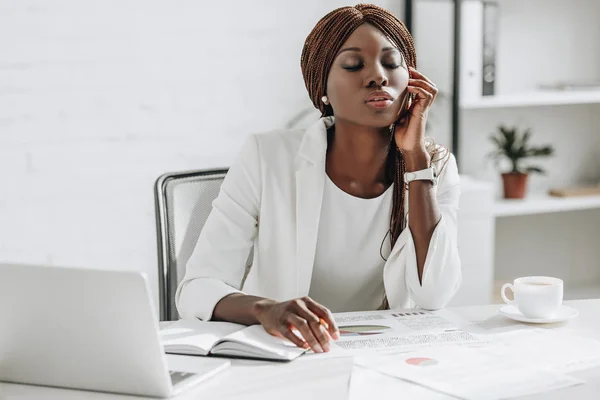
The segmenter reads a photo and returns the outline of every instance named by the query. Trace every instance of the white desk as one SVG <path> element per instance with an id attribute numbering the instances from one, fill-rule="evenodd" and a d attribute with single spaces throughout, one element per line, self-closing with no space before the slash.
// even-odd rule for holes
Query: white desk
<path id="1" fill-rule="evenodd" d="M 180 399 L 217 399 L 221 400 L 236 399 L 301 399 L 305 400 L 328 399 L 398 398 L 401 392 L 403 398 L 426 399 L 453 399 L 446 396 L 377 373 L 353 366 L 351 359 L 333 358 L 321 359 L 314 357 L 303 357 L 291 363 L 285 364 L 239 360 L 233 360 L 231 368 L 199 386 L 175 398 Z M 49 399 L 55 400 L 90 399 L 94 400 L 141 399 L 138 397 L 4 383 L 0 383 L 0 400 L 16 399 L 20 400 Z M 580 315 L 571 322 L 544 326 L 549 329 L 556 329 L 600 340 L 600 299 L 565 302 L 580 311 Z M 497 314 L 498 305 L 449 308 L 472 324 L 465 329 L 483 329 L 493 334 L 508 329 L 518 329 L 520 325 Z M 600 399 L 600 368 L 579 372 L 572 375 L 587 381 L 585 385 L 576 386 L 553 392 L 525 397 L 521 399 Z M 172 368 L 182 365 L 192 368 L 198 357 L 168 356 Z M 305 378 L 299 378 L 300 370 Z M 350 372 L 353 379 L 349 382 Z"/>

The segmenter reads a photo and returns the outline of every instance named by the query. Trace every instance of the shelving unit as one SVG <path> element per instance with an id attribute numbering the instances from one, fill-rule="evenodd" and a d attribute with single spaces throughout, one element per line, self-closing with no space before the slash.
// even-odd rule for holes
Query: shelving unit
<path id="1" fill-rule="evenodd" d="M 600 90 L 538 90 L 538 84 L 557 84 L 561 82 L 594 82 L 600 80 L 600 49 L 592 40 L 600 34 L 600 28 L 591 16 L 600 12 L 600 3 L 594 0 L 575 0 L 571 3 L 555 0 L 541 1 L 500 0 L 498 4 L 498 22 L 495 34 L 495 95 L 483 96 L 467 71 L 475 71 L 482 75 L 476 61 L 481 60 L 477 48 L 484 43 L 462 34 L 459 44 L 462 54 L 458 95 L 459 129 L 459 165 L 463 173 L 472 174 L 482 180 L 496 180 L 499 172 L 493 168 L 485 169 L 483 159 L 492 148 L 487 136 L 502 124 L 532 129 L 532 144 L 553 144 L 557 152 L 551 160 L 527 160 L 534 164 L 538 161 L 547 171 L 543 185 L 537 185 L 535 189 L 563 185 L 566 181 L 574 185 L 599 179 L 595 162 L 600 152 Z M 564 299 L 600 297 L 600 248 L 596 245 L 600 232 L 600 196 L 556 197 L 534 192 L 521 200 L 495 199 L 492 206 L 494 225 L 492 275 L 494 280 L 507 282 L 519 276 L 536 275 L 558 276 L 565 281 Z M 462 26 L 469 26 L 473 13 L 464 14 Z M 498 300 L 499 288 L 497 283 L 492 290 L 494 300 Z M 575 45 L 571 45 L 575 36 L 584 38 Z M 550 22 L 561 19 L 559 26 Z M 476 0 L 464 0 L 456 3 L 472 2 Z"/>
<path id="2" fill-rule="evenodd" d="M 499 288 L 493 288 L 494 280 L 508 281 L 524 275 L 552 275 L 565 279 L 565 298 L 600 297 L 600 247 L 596 244 L 600 233 L 600 196 L 558 198 L 541 193 L 528 195 L 524 200 L 494 200 L 499 172 L 484 158 L 493 148 L 488 136 L 501 125 L 515 126 L 520 129 L 531 128 L 533 145 L 553 144 L 557 153 L 549 160 L 529 160 L 534 166 L 538 162 L 548 173 L 543 177 L 536 176 L 529 179 L 534 190 L 571 185 L 600 183 L 598 172 L 600 152 L 600 89 L 563 90 L 540 90 L 538 85 L 583 84 L 600 81 L 600 50 L 596 39 L 600 34 L 597 16 L 600 12 L 600 3 L 596 0 L 491 0 L 455 0 L 448 2 L 433 0 L 407 0 L 419 53 L 419 67 L 447 93 L 451 102 L 437 103 L 432 136 L 444 143 L 450 143 L 462 175 L 471 177 L 477 183 L 490 185 L 489 190 L 461 197 L 459 240 L 463 265 L 463 285 L 455 302 L 465 305 L 486 302 L 498 294 Z M 483 96 L 483 90 L 490 92 L 489 81 L 482 78 L 491 71 L 495 78 L 494 95 Z M 497 20 L 483 9 L 491 10 L 495 3 L 498 7 Z M 493 69 L 482 67 L 488 61 L 493 63 Z M 463 179 L 461 189 L 470 186 Z"/>
<path id="3" fill-rule="evenodd" d="M 507 217 L 571 211 L 594 209 L 600 209 L 600 196 L 593 196 L 571 197 L 566 198 L 560 197 L 554 197 L 542 194 L 532 195 L 523 200 L 517 199 L 507 199 L 497 200 L 494 205 L 494 215 L 497 217 Z"/>
<path id="4" fill-rule="evenodd" d="M 600 91 L 545 91 L 513 94 L 508 95 L 483 96 L 480 98 L 462 100 L 460 106 L 462 110 L 468 110 L 519 107 L 545 106 L 562 105 L 591 104 L 600 104 Z"/>

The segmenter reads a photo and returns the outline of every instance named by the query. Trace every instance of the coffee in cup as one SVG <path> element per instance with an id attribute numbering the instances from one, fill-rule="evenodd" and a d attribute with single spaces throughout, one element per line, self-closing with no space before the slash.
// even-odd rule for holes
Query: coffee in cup
<path id="1" fill-rule="evenodd" d="M 542 319 L 555 317 L 562 303 L 563 297 L 563 281 L 557 278 L 541 276 L 530 276 L 515 279 L 512 285 L 508 283 L 504 285 L 501 290 L 501 294 L 502 298 L 507 304 L 516 306 L 522 314 L 529 318 Z M 506 296 L 506 288 L 512 289 L 514 296 L 514 300 L 509 300 Z"/>

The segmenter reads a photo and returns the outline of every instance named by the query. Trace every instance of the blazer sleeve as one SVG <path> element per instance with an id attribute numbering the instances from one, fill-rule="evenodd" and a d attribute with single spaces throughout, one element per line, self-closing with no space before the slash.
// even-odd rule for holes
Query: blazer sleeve
<path id="1" fill-rule="evenodd" d="M 202 230 L 193 252 L 186 266 L 186 272 L 176 291 L 176 304 L 179 314 L 184 318 L 197 318 L 207 321 L 211 319 L 216 305 L 223 297 L 240 291 L 248 256 L 257 232 L 261 187 L 261 165 L 257 139 L 254 134 L 247 138 L 236 160 L 230 168 L 223 182 L 218 197 L 214 200 L 212 210 Z"/>
<path id="2" fill-rule="evenodd" d="M 462 280 L 461 264 L 458 251 L 458 243 L 457 216 L 459 207 L 460 181 L 455 157 L 450 153 L 445 167 L 438 179 L 437 191 L 436 196 L 441 216 L 440 220 L 433 233 L 429 246 L 422 277 L 422 284 L 419 280 L 415 247 L 412 234 L 408 225 L 401 233 L 390 256 L 394 260 L 384 271 L 384 280 L 389 303 L 392 308 L 397 307 L 403 303 L 399 291 L 401 282 L 405 282 L 407 292 L 417 307 L 429 310 L 441 309 L 449 303 L 459 288 Z M 402 264 L 406 268 L 398 268 L 398 263 Z"/>

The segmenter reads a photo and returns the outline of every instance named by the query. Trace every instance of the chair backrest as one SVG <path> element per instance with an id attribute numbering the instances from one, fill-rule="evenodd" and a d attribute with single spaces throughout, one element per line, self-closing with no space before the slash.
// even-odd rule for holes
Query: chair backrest
<path id="1" fill-rule="evenodd" d="M 176 308 L 174 299 L 176 288 L 185 274 L 185 267 L 194 249 L 203 227 L 212 209 L 212 202 L 218 195 L 228 169 L 216 169 L 214 170 L 203 170 L 163 174 L 158 178 L 155 184 L 155 203 L 158 251 L 160 314 L 161 320 L 175 320 L 179 318 Z"/>

